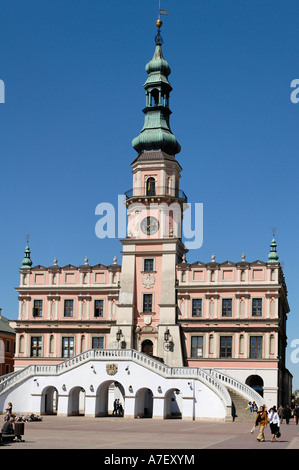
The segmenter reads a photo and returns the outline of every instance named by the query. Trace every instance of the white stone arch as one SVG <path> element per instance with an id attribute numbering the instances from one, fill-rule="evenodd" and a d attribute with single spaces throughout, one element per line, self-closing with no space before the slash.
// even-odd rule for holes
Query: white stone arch
<path id="1" fill-rule="evenodd" d="M 58 391 L 56 387 L 51 385 L 49 385 L 43 389 L 41 397 L 41 414 L 51 415 L 55 415 L 57 414 L 58 406 Z"/>
<path id="2" fill-rule="evenodd" d="M 151 389 L 147 388 L 142 388 L 137 391 L 135 399 L 135 407 L 134 416 L 137 418 L 151 418 L 153 414 L 153 393 Z"/>
<path id="3" fill-rule="evenodd" d="M 113 411 L 113 405 L 115 399 L 119 399 L 121 405 L 125 410 L 125 391 L 123 386 L 119 381 L 113 380 L 108 380 L 100 384 L 97 389 L 96 393 L 95 416 L 105 416 L 112 415 Z"/>
<path id="4" fill-rule="evenodd" d="M 180 390 L 176 388 L 171 388 L 165 393 L 164 402 L 164 419 L 174 418 L 181 419 L 183 415 L 183 407 L 182 394 Z"/>
<path id="5" fill-rule="evenodd" d="M 68 416 L 84 415 L 85 413 L 85 396 L 86 394 L 85 389 L 80 386 L 76 386 L 71 389 L 69 393 L 68 404 L 68 408 L 67 412 Z"/>

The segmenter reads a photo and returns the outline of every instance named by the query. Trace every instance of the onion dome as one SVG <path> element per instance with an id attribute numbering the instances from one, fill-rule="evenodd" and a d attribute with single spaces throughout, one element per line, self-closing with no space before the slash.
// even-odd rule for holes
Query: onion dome
<path id="1" fill-rule="evenodd" d="M 171 70 L 169 65 L 163 56 L 162 49 L 162 45 L 163 41 L 160 32 L 161 20 L 158 25 L 158 33 L 155 38 L 156 46 L 152 60 L 148 62 L 145 68 L 148 78 L 143 86 L 146 92 L 146 106 L 143 110 L 145 116 L 144 125 L 139 135 L 132 141 L 132 145 L 139 155 L 144 151 L 160 150 L 170 155 L 175 155 L 180 152 L 181 147 L 174 135 L 172 134 L 169 123 L 169 119 L 171 112 L 169 108 L 169 96 L 172 88 L 168 80 Z"/>
<path id="2" fill-rule="evenodd" d="M 30 269 L 32 266 L 32 261 L 30 256 L 31 254 L 31 252 L 28 243 L 25 250 L 25 256 L 22 262 L 22 264 L 21 268 L 23 269 L 25 268 Z"/>
<path id="3" fill-rule="evenodd" d="M 270 247 L 270 252 L 268 256 L 268 263 L 277 263 L 279 258 L 279 257 L 277 253 L 277 246 L 276 241 L 274 236 L 273 234 L 273 238 Z"/>

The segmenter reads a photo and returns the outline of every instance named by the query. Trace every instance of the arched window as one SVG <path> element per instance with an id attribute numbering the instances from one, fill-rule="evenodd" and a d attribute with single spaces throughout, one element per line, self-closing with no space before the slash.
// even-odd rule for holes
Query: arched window
<path id="1" fill-rule="evenodd" d="M 256 375 L 251 375 L 246 379 L 245 384 L 250 386 L 251 387 L 262 396 L 263 396 L 263 388 L 264 384 L 263 380 L 260 376 Z"/>
<path id="2" fill-rule="evenodd" d="M 151 340 L 144 340 L 142 344 L 142 352 L 148 355 L 149 356 L 153 356 L 153 344 Z"/>
<path id="3" fill-rule="evenodd" d="M 146 182 L 146 195 L 148 196 L 152 196 L 156 194 L 155 187 L 155 178 L 151 177 L 149 177 Z"/>

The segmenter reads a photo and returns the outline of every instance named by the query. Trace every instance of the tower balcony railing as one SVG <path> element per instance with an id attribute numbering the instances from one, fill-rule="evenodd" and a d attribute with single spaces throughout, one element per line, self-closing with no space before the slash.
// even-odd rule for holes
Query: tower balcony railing
<path id="1" fill-rule="evenodd" d="M 152 188 L 142 187 L 136 187 L 126 192 L 125 191 L 125 195 L 127 200 L 132 198 L 139 197 L 150 197 L 148 198 L 157 197 L 166 197 L 171 198 L 180 199 L 187 203 L 187 198 L 186 194 L 182 190 L 175 188 L 171 188 L 164 186 L 156 186 Z"/>

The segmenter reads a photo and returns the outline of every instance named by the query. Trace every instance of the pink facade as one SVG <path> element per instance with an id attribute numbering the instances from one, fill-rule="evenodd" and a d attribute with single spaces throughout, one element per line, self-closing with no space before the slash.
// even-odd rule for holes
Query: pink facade
<path id="1" fill-rule="evenodd" d="M 31 363 L 40 361 L 53 364 L 59 363 L 63 358 L 73 356 L 93 347 L 107 348 L 107 338 L 111 325 L 116 322 L 116 302 L 120 277 L 120 266 L 115 263 L 108 267 L 103 265 L 89 266 L 86 259 L 86 264 L 78 268 L 71 265 L 60 267 L 56 263 L 51 267 L 47 268 L 39 266 L 21 271 L 21 281 L 19 290 L 19 315 L 17 323 L 18 333 L 18 338 L 15 359 L 16 368 L 23 367 Z"/>
<path id="2" fill-rule="evenodd" d="M 184 332 L 185 349 L 187 352 L 186 363 L 191 366 L 232 368 L 240 366 L 248 368 L 279 368 L 279 362 L 284 360 L 284 352 L 286 344 L 285 329 L 285 319 L 289 309 L 286 297 L 286 291 L 280 266 L 257 261 L 249 264 L 244 260 L 239 263 L 224 263 L 220 264 L 213 262 L 207 264 L 199 263 L 190 264 L 182 262 L 177 268 L 177 273 L 179 284 L 177 289 L 178 295 L 178 321 Z M 192 337 L 199 339 L 194 341 L 192 350 Z M 221 337 L 224 341 L 221 348 Z"/>

